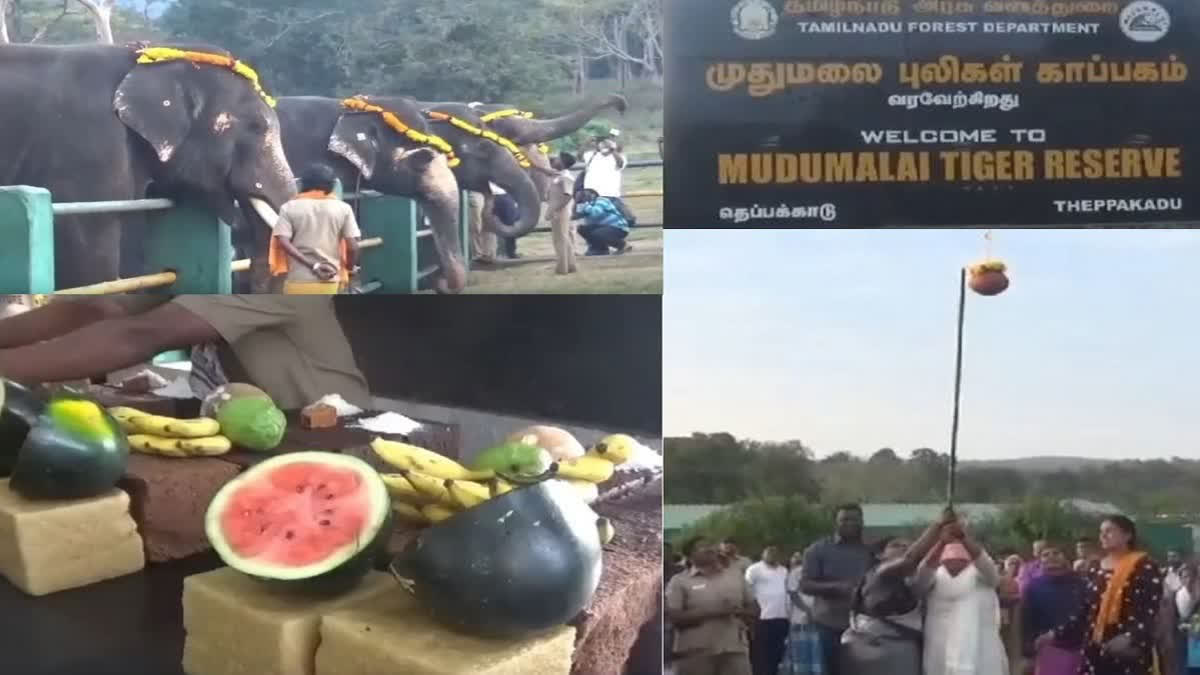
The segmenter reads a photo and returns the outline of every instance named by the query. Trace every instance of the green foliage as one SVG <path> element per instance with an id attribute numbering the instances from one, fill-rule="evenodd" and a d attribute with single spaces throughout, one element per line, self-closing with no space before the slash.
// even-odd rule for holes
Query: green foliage
<path id="1" fill-rule="evenodd" d="M 729 503 L 753 497 L 786 496 L 815 501 L 820 495 L 810 451 L 799 442 L 765 443 L 738 440 L 728 433 L 698 434 L 685 438 L 667 438 L 664 445 L 665 464 L 671 468 L 665 473 L 667 501 L 671 503 Z"/>
<path id="2" fill-rule="evenodd" d="M 1081 536 L 1096 536 L 1100 518 L 1083 514 L 1074 509 L 1060 504 L 1057 500 L 1040 497 L 1030 497 L 1020 504 L 1006 508 L 996 517 L 976 525 L 973 529 L 981 541 L 985 542 L 994 555 L 1004 551 L 1029 552 L 1033 542 L 1042 539 L 1063 546 L 1068 556 L 1073 555 L 1074 543 Z"/>
<path id="3" fill-rule="evenodd" d="M 699 536 L 711 541 L 718 541 L 726 537 L 735 537 L 744 556 L 756 557 L 768 543 L 777 545 L 785 555 L 804 550 L 810 544 L 832 532 L 834 517 L 832 509 L 812 504 L 802 497 L 784 497 L 777 496 L 743 501 L 706 517 L 681 531 L 673 542 L 677 551 L 687 539 Z"/>

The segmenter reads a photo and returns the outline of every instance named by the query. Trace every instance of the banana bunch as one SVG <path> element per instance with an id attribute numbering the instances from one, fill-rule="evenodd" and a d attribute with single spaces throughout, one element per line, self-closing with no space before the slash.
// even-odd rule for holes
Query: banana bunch
<path id="1" fill-rule="evenodd" d="M 232 442 L 220 433 L 219 422 L 210 418 L 181 419 L 149 414 L 130 407 L 114 407 L 107 409 L 125 432 L 131 449 L 147 454 L 169 457 L 213 456 L 225 454 L 232 449 Z"/>
<path id="2" fill-rule="evenodd" d="M 450 517 L 459 512 L 473 507 L 511 490 L 513 486 L 498 478 L 491 478 L 486 483 L 464 479 L 443 478 L 412 470 L 401 468 L 398 473 L 385 473 L 380 475 L 393 499 L 393 511 L 407 521 L 419 524 L 432 524 Z"/>

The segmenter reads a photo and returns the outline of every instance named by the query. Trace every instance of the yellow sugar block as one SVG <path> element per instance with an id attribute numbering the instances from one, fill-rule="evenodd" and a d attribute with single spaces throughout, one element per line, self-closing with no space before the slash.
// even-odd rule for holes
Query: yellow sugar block
<path id="1" fill-rule="evenodd" d="M 0 574 L 26 593 L 37 596 L 87 585 L 137 572 L 145 567 L 143 543 L 130 512 L 130 497 L 123 491 L 115 489 L 99 497 L 73 500 L 28 500 L 11 490 L 8 478 L 0 481 Z"/>
<path id="2" fill-rule="evenodd" d="M 384 573 L 372 572 L 353 590 L 332 598 L 316 598 L 288 593 L 282 589 L 273 588 L 231 568 L 223 568 L 187 577 L 184 581 L 182 604 L 186 637 L 183 656 L 183 669 L 189 675 L 313 675 L 322 615 L 379 595 L 403 592 L 392 577 Z"/>
<path id="3" fill-rule="evenodd" d="M 539 636 L 522 640 L 486 640 L 457 633 L 435 622 L 408 594 L 401 592 L 378 597 L 354 607 L 327 615 L 322 622 L 320 647 L 317 652 L 317 675 L 569 675 L 576 633 L 574 627 L 564 626 Z"/>

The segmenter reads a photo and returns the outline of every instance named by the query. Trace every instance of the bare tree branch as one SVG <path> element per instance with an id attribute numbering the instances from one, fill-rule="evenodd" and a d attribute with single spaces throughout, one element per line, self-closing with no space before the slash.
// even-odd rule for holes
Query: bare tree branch
<path id="1" fill-rule="evenodd" d="M 6 44 L 10 42 L 7 24 L 7 14 L 8 12 L 9 0 L 0 0 L 0 44 Z"/>
<path id="2" fill-rule="evenodd" d="M 114 40 L 111 25 L 112 14 L 115 4 L 115 0 L 76 0 L 91 14 L 95 25 L 98 41 L 105 44 L 113 44 Z"/>
<path id="3" fill-rule="evenodd" d="M 63 5 L 60 13 L 52 20 L 37 30 L 30 40 L 31 44 L 36 43 L 42 39 L 58 22 L 69 14 L 69 4 L 70 0 L 63 0 Z"/>

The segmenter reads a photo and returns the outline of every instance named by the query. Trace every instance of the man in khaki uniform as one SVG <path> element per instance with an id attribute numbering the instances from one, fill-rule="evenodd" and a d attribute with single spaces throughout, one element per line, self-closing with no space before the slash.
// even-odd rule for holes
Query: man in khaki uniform
<path id="1" fill-rule="evenodd" d="M 302 192 L 283 205 L 273 231 L 273 243 L 282 249 L 271 254 L 272 274 L 285 277 L 284 293 L 293 295 L 308 294 L 336 295 L 347 283 L 357 263 L 359 241 L 361 232 L 352 208 L 334 195 L 336 177 L 332 169 L 323 165 L 315 165 L 305 170 L 300 179 Z"/>
<path id="2" fill-rule="evenodd" d="M 751 675 L 746 619 L 758 617 L 756 603 L 742 575 L 723 565 L 719 553 L 711 544 L 704 543 L 694 549 L 691 555 L 691 567 L 673 577 L 667 584 L 665 618 L 675 627 L 674 652 L 679 657 L 675 662 L 676 675 Z"/>
<path id="3" fill-rule="evenodd" d="M 576 244 L 575 231 L 570 221 L 575 179 L 569 170 L 575 163 L 574 155 L 563 151 L 559 156 L 550 160 L 551 166 L 558 174 L 552 184 L 548 201 L 547 216 L 551 224 L 556 261 L 556 274 L 563 275 L 577 272 L 576 259 Z"/>
<path id="4" fill-rule="evenodd" d="M 271 295 L 193 295 L 189 296 L 131 295 L 87 298 L 58 298 L 46 306 L 0 321 L 0 376 L 28 384 L 88 379 L 150 361 L 156 354 L 175 349 L 214 344 L 220 370 L 228 381 L 251 383 L 263 389 L 285 410 L 300 408 L 327 394 L 337 393 L 356 406 L 369 408 L 371 400 L 367 384 L 334 311 L 332 298 Z"/>
<path id="5" fill-rule="evenodd" d="M 472 261 L 481 263 L 490 264 L 496 261 L 498 238 L 493 231 L 485 227 L 484 219 L 496 217 L 491 213 L 491 200 L 481 193 L 471 191 L 467 193 L 468 203 L 468 215 L 471 237 Z"/>

